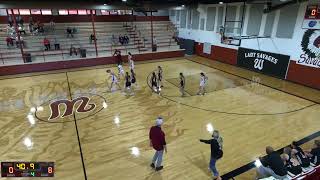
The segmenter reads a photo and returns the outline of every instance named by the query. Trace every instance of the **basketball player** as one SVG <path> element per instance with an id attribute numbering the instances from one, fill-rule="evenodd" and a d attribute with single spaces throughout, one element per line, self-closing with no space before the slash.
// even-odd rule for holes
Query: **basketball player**
<path id="1" fill-rule="evenodd" d="M 151 86 L 154 92 L 158 93 L 158 90 L 157 77 L 155 72 L 152 73 L 151 82 Z"/>
<path id="2" fill-rule="evenodd" d="M 158 66 L 158 87 L 159 91 L 163 86 L 162 85 L 162 75 L 163 71 L 161 67 L 162 66 Z"/>
<path id="3" fill-rule="evenodd" d="M 132 94 L 131 83 L 131 78 L 128 72 L 126 72 L 125 79 L 125 90 L 124 90 L 126 94 L 127 95 L 131 95 Z"/>
<path id="4" fill-rule="evenodd" d="M 207 83 L 208 78 L 202 71 L 200 74 L 200 83 L 199 90 L 197 94 L 198 95 L 204 95 L 206 93 L 205 88 L 205 87 Z"/>
<path id="5" fill-rule="evenodd" d="M 131 74 L 131 82 L 133 85 L 137 85 L 135 84 L 136 82 L 136 77 L 134 76 L 136 76 L 133 70 L 133 69 L 130 70 Z"/>
<path id="6" fill-rule="evenodd" d="M 121 89 L 120 85 L 119 84 L 117 76 L 114 74 L 115 73 L 110 70 L 105 71 L 110 74 L 110 77 L 107 79 L 111 79 L 111 86 L 109 87 L 111 92 L 112 92 L 112 90 L 114 86 L 114 85 L 118 86 L 119 89 Z"/>
<path id="7" fill-rule="evenodd" d="M 180 91 L 182 95 L 180 96 L 184 97 L 185 95 L 185 89 L 184 91 L 185 85 L 185 78 L 183 74 L 184 73 L 180 73 Z"/>
<path id="8" fill-rule="evenodd" d="M 128 61 L 130 70 L 134 70 L 134 62 L 132 58 L 132 55 L 129 51 L 128 53 Z"/>
<path id="9" fill-rule="evenodd" d="M 118 67 L 118 75 L 120 80 L 122 75 L 123 78 L 124 76 L 125 78 L 125 73 L 123 68 L 121 64 L 119 64 Z"/>

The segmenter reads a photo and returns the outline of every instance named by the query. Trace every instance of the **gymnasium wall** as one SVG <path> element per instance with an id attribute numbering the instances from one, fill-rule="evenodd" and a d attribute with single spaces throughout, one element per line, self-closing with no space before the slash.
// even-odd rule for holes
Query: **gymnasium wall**
<path id="1" fill-rule="evenodd" d="M 290 56 L 290 61 L 288 66 L 286 75 L 284 79 L 315 88 L 320 89 L 320 60 L 317 58 L 311 58 L 310 52 L 315 52 L 316 56 L 320 56 L 320 50 L 317 46 L 313 45 L 317 37 L 320 37 L 320 30 L 316 30 L 312 32 L 306 33 L 307 29 L 302 29 L 302 24 L 306 10 L 307 2 L 297 4 L 293 4 L 266 14 L 262 11 L 264 7 L 261 5 L 246 5 L 242 35 L 248 35 L 269 36 L 268 38 L 260 39 L 252 39 L 242 40 L 240 48 L 245 48 L 283 55 Z M 196 54 L 233 65 L 237 65 L 238 46 L 222 44 L 219 32 L 219 27 L 224 24 L 225 12 L 225 5 L 205 5 L 199 4 L 197 8 L 172 9 L 169 14 L 170 20 L 179 28 L 179 38 L 196 40 L 195 49 Z M 242 3 L 233 3 L 228 5 L 228 20 L 240 20 L 242 11 Z M 207 54 L 203 53 L 203 49 L 204 43 L 211 43 L 211 53 Z M 227 24 L 235 28 L 240 27 L 240 23 Z M 238 30 L 228 30 L 235 33 Z M 193 23 L 200 23 L 198 26 Z M 187 18 L 181 16 L 185 14 Z"/>

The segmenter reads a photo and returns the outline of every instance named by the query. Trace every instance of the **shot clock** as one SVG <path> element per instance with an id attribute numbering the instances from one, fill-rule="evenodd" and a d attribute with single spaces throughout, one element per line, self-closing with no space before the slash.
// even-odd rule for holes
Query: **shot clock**
<path id="1" fill-rule="evenodd" d="M 1 177 L 54 177 L 54 162 L 1 162 Z"/>

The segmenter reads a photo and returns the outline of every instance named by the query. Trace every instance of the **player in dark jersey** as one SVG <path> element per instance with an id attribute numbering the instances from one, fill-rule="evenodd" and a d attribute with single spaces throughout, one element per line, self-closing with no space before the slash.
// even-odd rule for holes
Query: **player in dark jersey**
<path id="1" fill-rule="evenodd" d="M 185 78 L 183 74 L 184 73 L 180 73 L 180 91 L 182 95 L 181 94 L 182 97 L 185 96 L 185 89 L 184 91 L 185 85 Z"/>
<path id="2" fill-rule="evenodd" d="M 162 83 L 162 80 L 163 76 L 162 75 L 163 71 L 161 67 L 162 66 L 158 66 L 158 87 L 159 91 L 163 86 Z"/>
<path id="3" fill-rule="evenodd" d="M 158 93 L 158 90 L 157 77 L 155 72 L 152 73 L 151 82 L 151 86 L 154 92 Z"/>
<path id="4" fill-rule="evenodd" d="M 126 95 L 131 95 L 132 94 L 131 83 L 131 78 L 128 72 L 126 72 L 125 79 L 125 91 Z"/>
<path id="5" fill-rule="evenodd" d="M 134 85 L 136 85 L 136 75 L 133 69 L 130 69 L 131 75 L 131 83 Z"/>

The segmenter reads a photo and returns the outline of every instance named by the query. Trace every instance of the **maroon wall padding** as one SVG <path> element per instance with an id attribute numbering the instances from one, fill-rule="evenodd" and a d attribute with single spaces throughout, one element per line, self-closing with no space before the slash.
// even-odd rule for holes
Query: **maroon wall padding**
<path id="1" fill-rule="evenodd" d="M 210 58 L 210 55 L 208 54 L 203 53 L 203 48 L 204 44 L 203 43 L 199 43 L 195 42 L 195 53 L 198 55 L 203 57 Z"/>
<path id="2" fill-rule="evenodd" d="M 287 80 L 291 81 L 304 85 L 318 89 L 320 89 L 320 69 L 302 65 L 296 63 L 295 61 L 291 60 L 289 66 L 289 68 L 287 74 Z"/>
<path id="3" fill-rule="evenodd" d="M 203 43 L 201 43 L 195 42 L 195 53 L 200 56 L 209 58 L 213 60 L 215 60 L 229 64 L 236 65 L 237 63 L 237 50 L 235 49 L 228 48 L 217 46 L 211 46 L 211 53 L 210 55 L 203 53 Z"/>
<path id="4" fill-rule="evenodd" d="M 52 20 L 57 23 L 62 23 L 83 22 L 91 22 L 91 15 L 61 15 L 57 16 L 49 15 L 21 15 L 25 23 L 29 23 L 29 18 L 32 17 L 34 22 L 39 21 L 44 23 L 48 23 Z M 99 16 L 94 16 L 96 22 L 116 22 L 137 21 L 150 21 L 152 17 L 148 16 L 141 16 L 121 15 L 103 15 Z M 153 16 L 153 21 L 169 21 L 169 16 Z M 9 23 L 8 22 L 8 17 L 6 16 L 0 16 L 0 23 L 5 24 Z"/>
<path id="5" fill-rule="evenodd" d="M 237 50 L 235 49 L 228 48 L 217 46 L 212 46 L 211 54 L 210 58 L 215 60 L 229 64 L 234 65 L 238 64 L 237 63 Z"/>
<path id="6" fill-rule="evenodd" d="M 65 69 L 74 68 L 87 67 L 92 66 L 103 65 L 115 63 L 115 58 L 113 57 L 100 57 L 102 58 L 82 59 L 78 60 L 62 61 L 52 62 L 33 64 L 26 64 L 0 67 L 0 75 L 10 75 L 26 73 L 47 71 Z M 153 53 L 149 53 L 141 54 L 134 55 L 134 60 L 138 61 L 149 60 L 178 57 L 183 57 L 184 55 L 184 51 L 180 50 L 176 51 L 164 52 Z M 123 56 L 123 60 L 125 60 L 128 58 L 125 56 Z"/>

